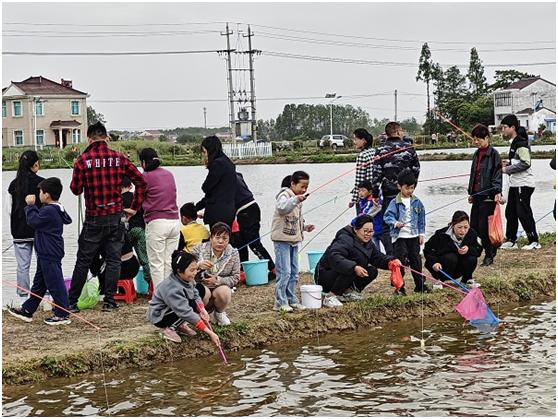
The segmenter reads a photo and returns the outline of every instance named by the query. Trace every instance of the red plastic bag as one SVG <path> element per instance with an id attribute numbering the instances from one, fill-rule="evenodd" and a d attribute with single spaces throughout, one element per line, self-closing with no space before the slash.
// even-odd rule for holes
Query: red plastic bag
<path id="1" fill-rule="evenodd" d="M 390 277 L 391 283 L 392 286 L 396 288 L 396 290 L 399 290 L 404 285 L 404 281 L 402 276 L 400 267 L 393 261 L 390 261 L 388 265 L 389 270 L 390 269 L 391 273 Z"/>
<path id="2" fill-rule="evenodd" d="M 488 226 L 489 238 L 493 246 L 498 247 L 504 242 L 504 236 L 502 219 L 500 207 L 500 204 L 496 203 L 493 215 L 488 217 Z"/>

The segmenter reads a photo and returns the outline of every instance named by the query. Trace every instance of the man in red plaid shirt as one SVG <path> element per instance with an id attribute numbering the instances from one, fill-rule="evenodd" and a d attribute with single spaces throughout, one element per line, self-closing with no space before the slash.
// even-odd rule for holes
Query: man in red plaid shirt
<path id="1" fill-rule="evenodd" d="M 77 302 L 87 278 L 88 271 L 94 257 L 100 249 L 105 254 L 106 270 L 103 311 L 112 311 L 118 308 L 113 297 L 120 274 L 121 258 L 121 250 L 125 232 L 123 220 L 123 211 L 129 217 L 135 214 L 143 202 L 146 186 L 141 173 L 125 155 L 109 148 L 107 144 L 107 132 L 103 124 L 99 122 L 88 127 L 87 133 L 89 145 L 75 161 L 70 189 L 76 196 L 84 192 L 86 208 L 86 217 L 79 237 L 77 259 L 73 273 L 69 296 L 69 307 L 71 312 L 79 312 Z M 134 197 L 130 208 L 123 210 L 121 194 L 122 179 L 126 174 L 135 186 Z"/>

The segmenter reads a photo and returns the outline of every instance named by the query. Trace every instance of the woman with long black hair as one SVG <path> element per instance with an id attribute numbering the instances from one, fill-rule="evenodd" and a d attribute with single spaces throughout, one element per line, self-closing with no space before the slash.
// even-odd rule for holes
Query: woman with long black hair
<path id="1" fill-rule="evenodd" d="M 27 195 L 32 194 L 36 196 L 36 206 L 41 207 L 38 185 L 43 179 L 42 177 L 37 175 L 40 166 L 38 154 L 32 150 L 26 150 L 21 155 L 19 161 L 19 165 L 15 179 L 10 184 L 8 190 L 11 197 L 11 202 L 10 225 L 17 265 L 17 285 L 22 288 L 17 288 L 17 294 L 21 297 L 26 299 L 29 296 L 26 290 L 30 290 L 30 283 L 29 270 L 31 262 L 34 239 L 34 229 L 27 224 L 24 208 L 26 207 L 25 198 Z"/>
<path id="2" fill-rule="evenodd" d="M 208 174 L 201 188 L 206 196 L 196 204 L 196 211 L 205 208 L 204 217 L 204 223 L 211 227 L 218 222 L 223 222 L 231 228 L 235 217 L 236 211 L 235 200 L 237 185 L 237 179 L 235 166 L 222 150 L 222 144 L 218 137 L 214 136 L 209 136 L 202 141 L 201 148 L 205 165 L 208 170 Z"/>

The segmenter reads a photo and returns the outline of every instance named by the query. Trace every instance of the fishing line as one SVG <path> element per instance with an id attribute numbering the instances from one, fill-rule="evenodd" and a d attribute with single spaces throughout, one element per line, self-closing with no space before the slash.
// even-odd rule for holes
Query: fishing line
<path id="1" fill-rule="evenodd" d="M 472 141 L 474 141 L 473 137 L 458 126 L 452 122 L 448 119 L 443 116 L 443 115 L 436 111 L 434 111 L 440 118 L 456 129 L 462 133 Z"/>
<path id="2" fill-rule="evenodd" d="M 319 186 L 315 189 L 306 193 L 309 195 L 314 193 L 335 181 L 348 174 L 358 169 L 363 168 L 379 160 L 394 154 L 405 151 L 411 149 L 415 147 L 414 145 L 409 145 L 411 146 L 399 148 L 383 154 L 381 155 L 375 156 L 367 162 L 361 165 L 358 165 L 348 171 L 344 172 Z"/>
<path id="3" fill-rule="evenodd" d="M 328 227 L 334 222 L 347 212 L 347 211 L 352 209 L 353 208 L 349 207 L 345 209 L 342 212 L 332 220 L 318 232 L 297 252 L 297 255 L 301 253 L 303 249 L 304 249 Z"/>
<path id="4" fill-rule="evenodd" d="M 3 254 L 15 245 L 14 244 L 12 241 L 12 245 L 11 243 L 7 248 L 2 251 L 2 255 Z"/>
<path id="5" fill-rule="evenodd" d="M 100 332 L 101 331 L 97 330 L 98 341 L 99 347 L 100 361 L 102 370 L 103 384 L 107 409 L 106 411 L 108 416 L 110 416 L 110 411 L 109 413 L 110 406 L 108 396 L 106 380 L 105 370 L 102 351 L 102 346 L 101 341 Z"/>
<path id="6" fill-rule="evenodd" d="M 554 210 L 550 210 L 549 212 L 545 214 L 537 220 L 535 221 L 535 225 L 536 224 L 546 217 L 554 212 Z M 526 234 L 524 230 L 519 230 L 517 237 L 523 236 L 524 232 L 526 237 Z"/>

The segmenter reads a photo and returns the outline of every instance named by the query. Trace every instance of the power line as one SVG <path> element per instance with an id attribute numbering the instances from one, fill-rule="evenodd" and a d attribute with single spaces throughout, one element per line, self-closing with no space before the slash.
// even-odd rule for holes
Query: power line
<path id="1" fill-rule="evenodd" d="M 397 50 L 404 50 L 416 52 L 418 48 L 415 46 L 409 46 L 377 44 L 360 43 L 341 41 L 320 39 L 301 37 L 286 35 L 281 35 L 265 32 L 259 32 L 258 36 L 265 38 L 287 41 L 297 42 L 318 44 L 322 45 L 350 47 Z M 486 53 L 487 52 L 507 52 L 551 50 L 555 50 L 555 47 L 548 47 L 532 48 L 513 48 L 491 49 L 479 49 L 478 52 Z M 431 52 L 469 52 L 471 49 L 441 48 L 431 49 Z"/>
<path id="2" fill-rule="evenodd" d="M 45 52 L 23 51 L 3 51 L 1 55 L 19 55 L 42 56 L 117 56 L 150 55 L 177 55 L 192 54 L 215 53 L 223 52 L 220 50 L 182 50 L 180 51 L 134 51 L 112 52 Z"/>
<path id="3" fill-rule="evenodd" d="M 380 66 L 414 67 L 416 67 L 418 63 L 369 60 L 345 58 L 316 56 L 268 51 L 262 51 L 262 55 L 303 60 L 329 62 L 333 62 L 351 64 L 371 65 Z M 484 68 L 497 67 L 512 67 L 529 66 L 556 65 L 555 61 L 550 62 L 519 63 L 509 64 L 483 64 Z M 460 64 L 440 64 L 445 67 L 455 66 L 459 68 L 468 68 L 468 65 Z"/>
<path id="4" fill-rule="evenodd" d="M 430 44 L 455 45 L 494 45 L 511 44 L 518 45 L 549 44 L 555 44 L 555 40 L 550 40 L 516 41 L 511 40 L 507 41 L 503 40 L 497 41 L 463 41 L 400 39 L 376 37 L 347 34 L 331 33 L 266 25 L 262 25 L 245 22 L 233 22 L 236 24 L 250 25 L 256 27 L 274 30 L 281 32 L 290 32 L 319 35 L 329 37 L 360 39 L 379 41 L 384 41 L 401 43 L 422 44 L 426 42 Z M 61 27 L 127 27 L 166 26 L 205 25 L 225 24 L 225 21 L 213 21 L 211 22 L 156 23 L 151 22 L 139 24 L 73 24 L 65 22 L 56 23 L 34 22 L 3 22 L 4 25 L 52 26 Z M 279 36 L 286 36 L 281 34 L 275 34 Z"/>
<path id="5" fill-rule="evenodd" d="M 181 36 L 205 34 L 212 34 L 220 32 L 216 30 L 201 30 L 199 31 L 187 31 L 165 32 L 151 32 L 147 33 L 119 32 L 108 33 L 100 32 L 97 34 L 92 34 L 91 32 L 69 32 L 66 34 L 48 34 L 50 32 L 40 33 L 40 31 L 34 32 L 18 33 L 14 33 L 3 31 L 3 37 L 26 37 L 49 38 L 88 38 L 111 37 L 138 37 L 161 36 Z M 70 33 L 73 35 L 67 35 Z"/>

